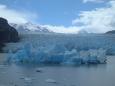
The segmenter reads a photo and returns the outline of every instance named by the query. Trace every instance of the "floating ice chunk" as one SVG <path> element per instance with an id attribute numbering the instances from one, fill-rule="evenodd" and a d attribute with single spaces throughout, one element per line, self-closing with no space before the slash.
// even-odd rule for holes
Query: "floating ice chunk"
<path id="1" fill-rule="evenodd" d="M 23 79 L 25 82 L 30 83 L 32 82 L 32 78 L 28 77 L 22 77 L 19 79 Z"/>
<path id="2" fill-rule="evenodd" d="M 26 77 L 23 79 L 26 81 L 31 81 L 33 79 Z"/>
<path id="3" fill-rule="evenodd" d="M 46 82 L 51 83 L 57 83 L 56 80 L 52 79 L 47 79 Z"/>
<path id="4" fill-rule="evenodd" d="M 42 68 L 38 68 L 37 67 L 36 72 L 43 72 L 43 69 Z"/>

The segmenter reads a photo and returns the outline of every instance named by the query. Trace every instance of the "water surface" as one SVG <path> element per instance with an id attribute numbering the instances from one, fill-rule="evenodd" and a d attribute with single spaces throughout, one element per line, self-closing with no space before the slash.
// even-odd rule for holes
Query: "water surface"
<path id="1" fill-rule="evenodd" d="M 85 65 L 79 66 L 55 66 L 47 66 L 29 65 L 23 65 L 7 64 L 9 65 L 0 64 L 0 86 L 115 86 L 115 60 L 114 55 L 113 57 L 109 57 L 108 60 L 107 64 L 94 65 L 90 65 L 84 66 Z M 57 81 L 55 82 L 57 83 L 48 83 L 47 80 L 50 79 Z M 41 68 L 42 72 L 36 72 L 36 68 Z"/>

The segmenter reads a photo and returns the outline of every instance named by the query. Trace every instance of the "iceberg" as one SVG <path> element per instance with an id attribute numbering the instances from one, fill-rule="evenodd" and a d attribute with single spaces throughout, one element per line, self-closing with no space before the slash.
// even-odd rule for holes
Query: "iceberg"
<path id="1" fill-rule="evenodd" d="M 47 79 L 46 82 L 49 83 L 57 83 L 57 81 L 53 79 Z"/>

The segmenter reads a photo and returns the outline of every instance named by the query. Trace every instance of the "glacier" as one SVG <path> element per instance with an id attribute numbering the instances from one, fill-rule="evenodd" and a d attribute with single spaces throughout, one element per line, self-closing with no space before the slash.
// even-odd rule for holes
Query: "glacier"
<path id="1" fill-rule="evenodd" d="M 113 36 L 109 35 L 89 35 L 85 36 L 72 34 L 50 34 L 52 33 L 48 34 L 38 33 L 40 34 L 25 34 L 21 35 L 22 37 L 21 41 L 18 43 L 10 43 L 4 48 L 4 52 L 7 52 L 11 54 L 8 57 L 7 61 L 13 63 L 22 63 L 43 64 L 53 64 L 68 65 L 72 65 L 91 64 L 103 64 L 107 62 L 107 55 L 115 53 L 114 50 L 115 49 L 114 44 Z"/>
<path id="2" fill-rule="evenodd" d="M 36 49 L 38 50 L 33 50 L 33 47 L 29 44 L 25 44 L 23 48 L 20 51 L 19 49 L 16 53 L 12 53 L 10 50 L 9 60 L 8 60 L 9 62 L 18 63 L 30 63 L 45 64 L 70 64 L 74 65 L 81 64 L 91 64 L 106 63 L 106 50 L 99 48 L 101 49 L 90 49 L 85 51 L 81 50 L 82 51 L 77 51 L 76 49 L 70 50 L 72 51 L 65 50 L 65 48 L 60 48 L 56 46 L 58 45 L 55 45 L 55 47 L 46 51 L 41 49 L 40 50 Z"/>

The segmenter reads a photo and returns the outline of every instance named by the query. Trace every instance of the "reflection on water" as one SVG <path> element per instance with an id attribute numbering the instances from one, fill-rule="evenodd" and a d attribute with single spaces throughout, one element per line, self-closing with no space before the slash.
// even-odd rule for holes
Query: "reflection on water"
<path id="1" fill-rule="evenodd" d="M 107 64 L 95 65 L 91 65 L 83 66 L 85 65 L 73 67 L 71 66 L 46 66 L 28 65 L 14 65 L 16 64 L 8 65 L 0 65 L 0 86 L 115 86 L 115 67 L 115 59 L 114 57 L 110 57 L 109 59 L 108 57 L 108 62 Z M 47 80 L 54 80 L 57 82 L 55 83 L 48 83 Z M 38 68 L 41 68 L 42 72 L 36 72 L 37 67 Z"/>

